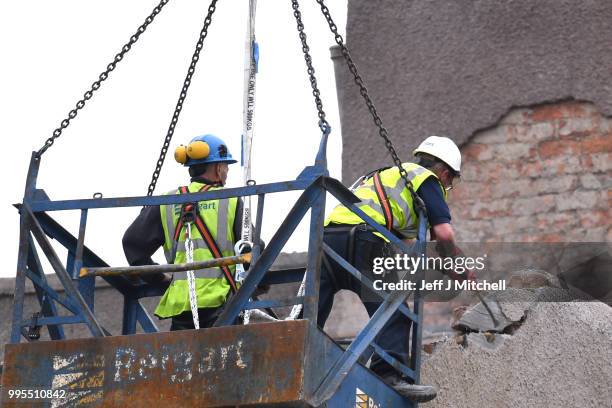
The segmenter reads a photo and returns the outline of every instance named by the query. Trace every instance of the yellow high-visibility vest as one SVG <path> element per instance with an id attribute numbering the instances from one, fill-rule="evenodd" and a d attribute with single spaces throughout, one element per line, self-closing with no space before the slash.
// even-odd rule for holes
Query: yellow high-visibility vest
<path id="1" fill-rule="evenodd" d="M 238 198 L 232 198 L 203 201 L 198 203 L 198 212 L 210 231 L 224 257 L 234 255 L 234 236 L 233 229 Z M 198 303 L 198 308 L 219 307 L 225 303 L 230 287 L 221 269 L 217 267 L 194 271 L 196 279 L 196 291 Z M 167 263 L 186 263 L 185 241 L 188 227 L 183 227 L 180 233 L 175 255 L 173 255 L 175 230 L 179 221 L 182 204 L 160 205 L 160 212 L 165 240 L 163 248 Z M 186 272 L 175 273 L 173 281 L 161 299 L 155 311 L 155 315 L 164 318 L 175 316 L 190 310 L 189 295 Z M 209 260 L 214 257 L 196 226 L 191 225 L 191 235 L 194 246 L 193 258 L 194 262 Z M 198 182 L 192 182 L 188 187 L 189 193 L 198 192 L 205 184 Z M 178 194 L 180 190 L 174 190 L 166 194 Z M 235 272 L 235 266 L 231 265 L 230 269 L 233 275 Z M 222 187 L 212 187 L 208 191 L 219 189 Z"/>
<path id="2" fill-rule="evenodd" d="M 385 190 L 392 216 L 392 229 L 400 234 L 405 238 L 416 238 L 418 230 L 418 221 L 412 197 L 403 180 L 397 167 L 392 167 L 378 173 Z M 385 216 L 384 205 L 381 201 L 375 187 L 374 177 L 369 177 L 353 192 L 362 201 L 355 205 L 381 225 L 386 225 L 388 221 Z M 447 193 L 437 176 L 431 171 L 419 165 L 412 163 L 403 163 L 402 165 L 406 171 L 415 191 L 430 177 L 434 177 L 440 186 L 445 200 L 447 199 Z M 364 223 L 362 219 L 345 206 L 337 205 L 326 220 L 324 225 L 335 224 L 343 224 L 354 225 Z"/>

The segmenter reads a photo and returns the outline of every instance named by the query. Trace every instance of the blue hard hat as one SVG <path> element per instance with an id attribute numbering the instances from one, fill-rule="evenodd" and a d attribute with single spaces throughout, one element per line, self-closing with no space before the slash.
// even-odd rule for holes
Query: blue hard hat
<path id="1" fill-rule="evenodd" d="M 195 137 L 194 137 L 187 147 L 188 151 L 194 142 L 203 142 L 207 144 L 209 149 L 208 154 L 202 158 L 196 159 L 189 157 L 189 152 L 187 155 L 187 161 L 183 164 L 186 166 L 191 166 L 203 163 L 222 163 L 224 162 L 230 164 L 238 162 L 232 156 L 223 140 L 216 136 L 211 134 L 207 134 Z M 202 144 L 196 143 L 197 146 Z"/>

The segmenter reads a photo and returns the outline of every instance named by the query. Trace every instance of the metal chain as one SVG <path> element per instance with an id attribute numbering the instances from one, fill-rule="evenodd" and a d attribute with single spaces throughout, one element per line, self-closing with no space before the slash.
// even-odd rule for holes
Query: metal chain
<path id="1" fill-rule="evenodd" d="M 56 139 L 62 135 L 63 130 L 69 126 L 71 120 L 75 118 L 80 110 L 84 107 L 86 103 L 101 86 L 102 82 L 106 80 L 111 72 L 115 69 L 117 64 L 122 61 L 125 55 L 138 40 L 162 9 L 170 0 L 161 0 L 146 19 L 142 25 L 138 27 L 137 31 L 132 35 L 127 43 L 123 45 L 120 52 L 116 54 L 112 62 L 108 64 L 106 70 L 101 73 L 96 81 L 93 82 L 89 90 L 85 92 L 83 98 L 77 102 L 75 108 L 70 111 L 67 117 L 61 122 L 59 127 L 54 130 L 51 137 L 47 139 L 43 146 L 36 152 L 36 158 L 40 159 L 47 149 L 53 145 Z"/>
<path id="2" fill-rule="evenodd" d="M 293 13 L 296 20 L 298 32 L 301 43 L 305 61 L 307 66 L 307 71 L 312 89 L 312 93 L 314 97 L 319 119 L 319 126 L 323 133 L 328 132 L 330 128 L 330 126 L 326 119 L 326 115 L 323 109 L 323 106 L 315 75 L 315 70 L 312 63 L 312 58 L 309 52 L 310 50 L 304 30 L 304 25 L 302 21 L 299 5 L 297 0 L 292 0 Z"/>
<path id="3" fill-rule="evenodd" d="M 198 62 L 200 53 L 203 47 L 204 40 L 207 36 L 209 27 L 212 21 L 213 12 L 215 12 L 217 0 L 212 0 L 208 8 L 208 11 L 195 48 L 177 103 L 163 144 L 148 189 L 147 195 L 150 196 L 153 194 L 158 179 L 177 124 L 193 76 Z"/>
<path id="4" fill-rule="evenodd" d="M 350 71 L 354 77 L 354 81 L 359 88 L 359 90 L 373 119 L 374 124 L 378 127 L 380 136 L 384 141 L 386 147 L 390 154 L 395 165 L 398 169 L 401 177 L 412 196 L 419 209 L 424 209 L 424 204 L 421 198 L 415 192 L 401 161 L 398 156 L 390 139 L 387 130 L 384 126 L 381 118 L 377 111 L 365 85 L 364 81 L 358 72 L 358 70 L 350 54 L 348 49 L 344 43 L 343 37 L 339 34 L 338 29 L 332 18 L 329 10 L 322 0 L 315 0 L 319 5 L 331 31 L 334 35 L 335 42 L 340 46 L 342 54 Z"/>

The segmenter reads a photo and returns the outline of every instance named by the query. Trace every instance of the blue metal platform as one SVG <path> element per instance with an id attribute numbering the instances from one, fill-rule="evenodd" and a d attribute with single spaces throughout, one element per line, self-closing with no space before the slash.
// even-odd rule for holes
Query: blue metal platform
<path id="1" fill-rule="evenodd" d="M 172 332 L 8 345 L 6 349 L 5 372 L 2 389 L 63 389 L 61 397 L 38 402 L 35 406 L 48 407 L 99 407 L 204 406 L 208 407 L 253 406 L 311 407 L 321 378 L 334 364 L 344 351 L 319 329 L 313 329 L 306 320 L 265 323 L 248 326 L 232 326 L 194 331 Z M 331 399 L 322 405 L 329 407 L 413 407 L 365 367 L 355 364 Z M 23 402 L 4 398 L 3 407 L 20 407 Z"/>
<path id="2" fill-rule="evenodd" d="M 331 194 L 405 253 L 424 254 L 427 219 L 422 213 L 419 219 L 419 240 L 410 248 L 358 208 L 359 199 L 338 181 L 327 176 L 325 153 L 328 133 L 324 133 L 314 166 L 307 167 L 295 180 L 181 195 L 174 195 L 53 201 L 35 186 L 40 160 L 33 152 L 23 202 L 20 206 L 20 238 L 11 341 L 6 347 L 3 377 L 3 406 L 11 406 L 5 391 L 15 387 L 34 387 L 75 393 L 77 402 L 64 406 L 122 406 L 129 400 L 131 406 L 149 406 L 163 400 L 165 406 L 193 404 L 210 407 L 244 405 L 304 406 L 401 408 L 415 405 L 401 397 L 357 361 L 367 361 L 374 351 L 405 376 L 419 383 L 422 325 L 422 298 L 415 292 L 412 310 L 405 303 L 408 292 L 379 293 L 384 302 L 345 351 L 317 327 L 317 316 L 321 258 L 324 253 L 369 287 L 368 279 L 323 243 L 323 224 L 326 194 Z M 138 299 L 164 294 L 167 284 L 152 284 L 122 276 L 102 277 L 124 296 L 122 336 L 112 335 L 97 321 L 94 309 L 95 277 L 79 278 L 81 266 L 98 267 L 108 265 L 84 244 L 88 212 L 93 209 L 192 202 L 231 197 L 258 195 L 254 241 L 258 243 L 266 195 L 289 190 L 304 190 L 263 251 L 256 246 L 248 275 L 237 293 L 228 303 L 212 328 L 195 331 L 161 333 Z M 310 213 L 310 231 L 304 295 L 289 299 L 250 301 L 258 285 L 301 281 L 304 271 L 270 272 L 271 266 L 306 213 Z M 412 320 L 409 366 L 405 365 L 377 347 L 375 338 L 392 314 L 398 310 Z M 243 309 L 303 304 L 303 320 L 241 326 L 232 326 Z M 77 238 L 51 217 L 50 213 L 77 209 L 81 213 Z M 36 316 L 23 316 L 23 306 L 26 278 L 35 285 L 41 309 Z M 64 295 L 47 285 L 35 243 L 39 246 L 64 288 Z M 87 326 L 93 338 L 67 340 L 63 325 L 80 323 Z M 69 252 L 65 262 L 59 259 L 49 239 L 54 239 Z M 36 342 L 39 330 L 45 325 L 53 342 Z M 41 406 L 61 406 L 46 400 Z M 138 324 L 146 334 L 135 335 Z M 208 363 L 211 370 L 202 369 Z"/>

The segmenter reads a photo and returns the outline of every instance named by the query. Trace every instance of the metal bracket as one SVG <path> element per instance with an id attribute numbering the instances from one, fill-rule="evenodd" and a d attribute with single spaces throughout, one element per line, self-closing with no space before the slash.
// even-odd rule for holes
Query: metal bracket
<path id="1" fill-rule="evenodd" d="M 38 324 L 38 319 L 40 318 L 41 314 L 40 312 L 36 312 L 32 314 L 31 321 L 27 331 L 26 338 L 30 341 L 40 340 L 40 333 L 41 325 Z"/>

